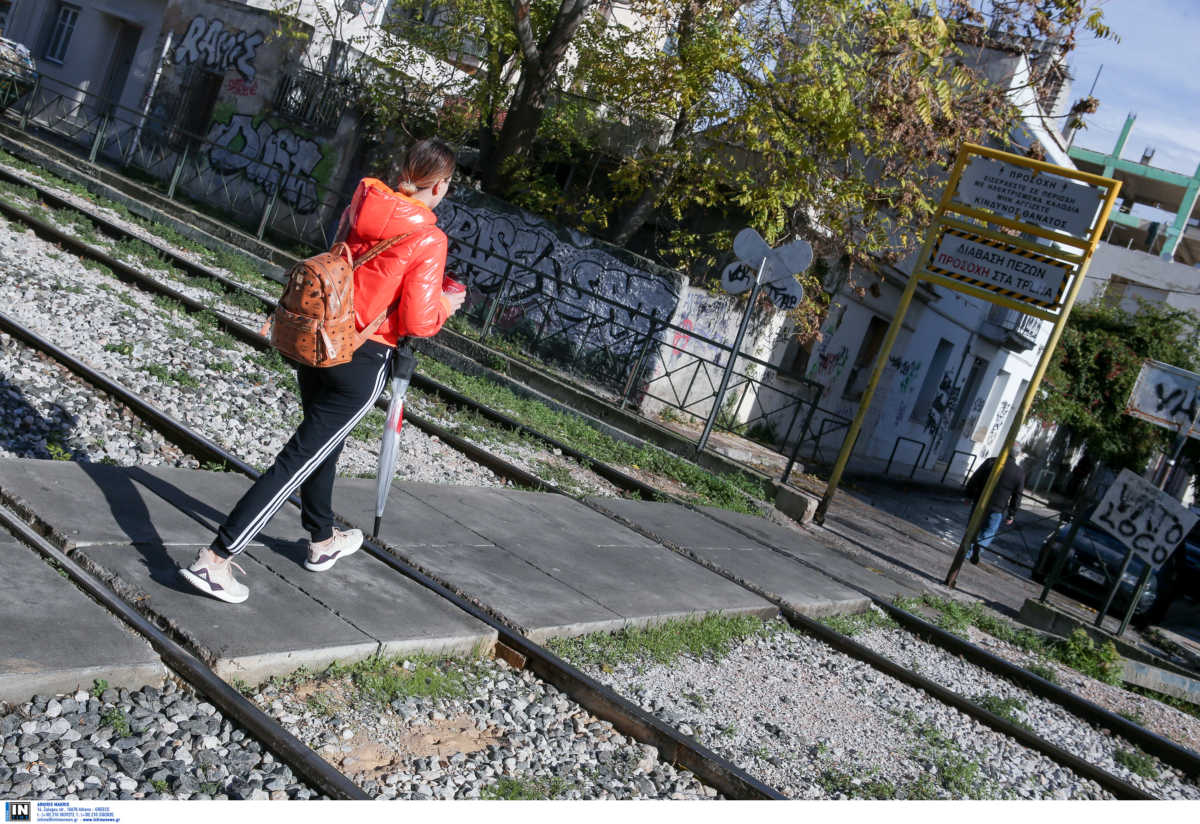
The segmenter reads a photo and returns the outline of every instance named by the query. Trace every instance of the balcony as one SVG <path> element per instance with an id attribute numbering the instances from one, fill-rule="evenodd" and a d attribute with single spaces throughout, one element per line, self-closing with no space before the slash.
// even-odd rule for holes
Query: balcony
<path id="1" fill-rule="evenodd" d="M 1000 306 L 993 305 L 987 318 L 979 330 L 980 335 L 991 342 L 1016 352 L 1023 352 L 1034 348 L 1042 325 L 1041 320 L 1017 311 Z"/>

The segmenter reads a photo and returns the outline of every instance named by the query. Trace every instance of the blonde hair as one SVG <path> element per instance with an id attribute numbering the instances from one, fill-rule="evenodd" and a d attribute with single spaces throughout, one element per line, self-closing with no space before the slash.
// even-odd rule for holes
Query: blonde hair
<path id="1" fill-rule="evenodd" d="M 419 190 L 432 187 L 437 181 L 452 177 L 456 167 L 455 151 L 443 141 L 437 138 L 429 138 L 417 142 L 409 148 L 401 165 L 398 177 L 397 190 L 410 196 Z"/>

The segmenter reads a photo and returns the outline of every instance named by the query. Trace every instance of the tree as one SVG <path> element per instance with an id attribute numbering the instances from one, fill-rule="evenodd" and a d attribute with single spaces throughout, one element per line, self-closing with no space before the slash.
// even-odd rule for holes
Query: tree
<path id="1" fill-rule="evenodd" d="M 1073 309 L 1031 411 L 1034 416 L 1066 427 L 1074 444 L 1085 443 L 1090 455 L 1116 469 L 1127 468 L 1140 472 L 1156 450 L 1168 451 L 1175 433 L 1123 413 L 1144 358 L 1150 358 L 1195 372 L 1200 366 L 1200 325 L 1194 313 L 1143 303 L 1135 314 L 1099 300 Z M 1193 441 L 1188 453 L 1194 459 L 1200 452 Z"/>

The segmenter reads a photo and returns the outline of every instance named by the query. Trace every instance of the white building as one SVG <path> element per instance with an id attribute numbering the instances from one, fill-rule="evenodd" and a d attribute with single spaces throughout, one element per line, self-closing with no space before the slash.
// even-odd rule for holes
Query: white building
<path id="1" fill-rule="evenodd" d="M 918 287 L 868 411 L 848 467 L 850 473 L 888 474 L 935 482 L 959 482 L 985 458 L 997 454 L 1050 335 L 1051 326 L 1035 318 L 925 282 Z M 808 428 L 794 427 L 785 451 L 798 446 L 799 460 L 832 463 L 858 408 L 884 337 L 916 260 L 915 254 L 895 266 L 884 266 L 882 281 L 863 288 L 844 283 L 835 291 L 819 340 L 804 347 L 785 339 L 776 347 L 779 369 L 773 384 L 817 403 Z M 1040 99 L 1026 86 L 1030 63 L 1021 53 L 985 52 L 985 71 L 994 82 L 1007 82 L 1012 100 L 1025 116 L 1013 139 L 1022 145 L 1038 144 L 1047 160 L 1074 169 L 1064 138 L 1049 124 L 1068 107 L 1065 84 Z M 774 421 L 777 433 L 786 430 L 790 413 Z"/>

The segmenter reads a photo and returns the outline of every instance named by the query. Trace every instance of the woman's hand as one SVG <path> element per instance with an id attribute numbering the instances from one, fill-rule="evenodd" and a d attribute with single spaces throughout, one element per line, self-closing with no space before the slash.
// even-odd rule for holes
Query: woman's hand
<path id="1" fill-rule="evenodd" d="M 449 309 L 449 314 L 452 315 L 460 309 L 464 303 L 466 295 L 465 291 L 459 291 L 443 291 L 442 296 Z"/>

